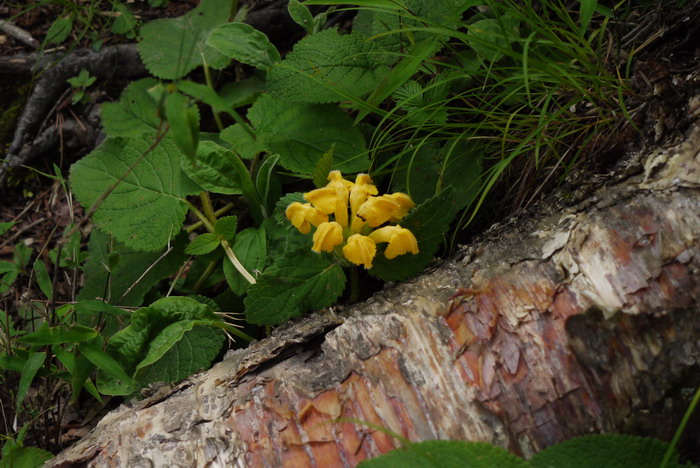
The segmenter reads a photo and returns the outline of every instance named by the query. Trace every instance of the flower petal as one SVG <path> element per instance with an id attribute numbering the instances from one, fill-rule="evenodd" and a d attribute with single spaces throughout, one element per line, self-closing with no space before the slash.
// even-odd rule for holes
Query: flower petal
<path id="1" fill-rule="evenodd" d="M 343 242 L 343 228 L 338 222 L 324 222 L 319 225 L 313 236 L 313 243 L 312 250 L 316 252 L 332 252 L 335 247 Z"/>
<path id="2" fill-rule="evenodd" d="M 384 254 L 387 259 L 392 259 L 398 256 L 409 252 L 413 254 L 419 253 L 418 243 L 415 237 L 411 231 L 400 226 L 386 226 L 374 231 L 369 235 L 376 243 L 389 242 Z"/>
<path id="3" fill-rule="evenodd" d="M 396 202 L 398 206 L 393 213 L 391 219 L 393 223 L 401 219 L 406 215 L 409 210 L 416 206 L 415 204 L 408 195 L 400 192 L 396 192 L 392 194 L 384 195 Z"/>
<path id="4" fill-rule="evenodd" d="M 376 253 L 376 245 L 374 240 L 369 237 L 358 234 L 353 234 L 348 238 L 347 243 L 343 248 L 343 253 L 346 259 L 357 265 L 363 265 L 366 270 L 372 268 L 372 261 Z"/>
<path id="5" fill-rule="evenodd" d="M 328 217 L 320 211 L 313 207 L 310 203 L 302 204 L 298 202 L 294 202 L 289 205 L 285 211 L 285 215 L 298 230 L 303 234 L 308 234 L 311 229 L 311 225 L 317 226 L 322 223 L 328 221 Z"/>
<path id="6" fill-rule="evenodd" d="M 357 214 L 361 217 L 372 227 L 377 227 L 391 219 L 393 214 L 399 207 L 398 203 L 391 199 L 384 196 L 379 197 L 369 197 L 359 208 Z"/>

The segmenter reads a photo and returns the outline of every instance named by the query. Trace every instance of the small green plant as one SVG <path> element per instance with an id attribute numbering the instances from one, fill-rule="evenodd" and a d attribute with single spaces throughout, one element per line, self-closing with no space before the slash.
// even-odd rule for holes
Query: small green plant
<path id="1" fill-rule="evenodd" d="M 83 103 L 87 100 L 86 90 L 95 82 L 96 78 L 90 75 L 86 69 L 82 68 L 77 76 L 66 80 L 73 87 L 73 92 L 71 100 L 72 104 Z"/>

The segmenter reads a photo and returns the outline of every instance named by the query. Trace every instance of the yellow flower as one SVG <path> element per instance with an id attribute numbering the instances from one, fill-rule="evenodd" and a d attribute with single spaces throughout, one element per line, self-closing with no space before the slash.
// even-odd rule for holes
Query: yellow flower
<path id="1" fill-rule="evenodd" d="M 343 228 L 338 222 L 324 222 L 318 226 L 313 236 L 313 243 L 312 250 L 316 252 L 332 252 L 335 246 L 340 245 L 343 241 Z"/>
<path id="2" fill-rule="evenodd" d="M 348 238 L 347 243 L 342 250 L 345 258 L 354 264 L 359 265 L 363 265 L 366 270 L 372 268 L 372 261 L 376 253 L 376 245 L 374 240 L 369 237 L 358 234 L 353 234 Z"/>
<path id="3" fill-rule="evenodd" d="M 324 213 L 313 207 L 310 203 L 302 204 L 298 202 L 292 202 L 287 208 L 285 212 L 286 216 L 297 229 L 303 234 L 309 234 L 312 225 L 317 226 L 322 223 L 328 221 L 328 217 Z"/>
<path id="4" fill-rule="evenodd" d="M 378 190 L 372 183 L 372 181 L 369 175 L 361 173 L 357 175 L 355 182 L 350 191 L 350 195 L 349 199 L 351 210 L 351 230 L 356 233 L 360 232 L 365 223 L 365 221 L 357 216 L 358 211 L 361 205 L 367 200 L 370 195 L 378 195 Z"/>
<path id="5" fill-rule="evenodd" d="M 334 214 L 335 220 L 343 226 L 348 226 L 348 202 L 350 189 L 353 185 L 352 182 L 343 179 L 340 171 L 334 170 L 329 173 L 328 179 L 330 182 L 324 187 L 316 189 L 304 194 L 304 198 L 315 206 L 319 210 L 325 214 Z"/>
<path id="6" fill-rule="evenodd" d="M 385 257 L 390 260 L 400 255 L 410 252 L 416 255 L 419 251 L 417 241 L 411 231 L 400 226 L 386 226 L 378 229 L 369 234 L 369 237 L 377 243 L 385 242 L 389 243 L 385 251 Z"/>
<path id="7" fill-rule="evenodd" d="M 409 210 L 416 206 L 415 204 L 408 195 L 400 192 L 396 192 L 392 194 L 383 195 L 393 200 L 398 206 L 392 214 L 391 219 L 392 222 L 396 222 L 401 219 L 406 215 Z"/>

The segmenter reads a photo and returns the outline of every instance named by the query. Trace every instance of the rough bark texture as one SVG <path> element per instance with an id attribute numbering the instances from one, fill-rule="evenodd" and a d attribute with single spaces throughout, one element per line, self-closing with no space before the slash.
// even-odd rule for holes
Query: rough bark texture
<path id="1" fill-rule="evenodd" d="M 493 442 L 526 456 L 548 445 L 589 432 L 620 430 L 638 412 L 656 407 L 697 368 L 700 351 L 700 254 L 700 130 L 695 129 L 681 145 L 647 156 L 643 172 L 602 189 L 577 206 L 491 231 L 480 245 L 464 249 L 460 255 L 412 281 L 388 289 L 336 315 L 332 310 L 314 315 L 245 350 L 235 352 L 209 371 L 148 399 L 110 413 L 89 436 L 50 462 L 49 467 L 86 463 L 91 466 L 349 466 L 397 447 L 399 443 L 377 425 L 416 441 L 431 439 L 458 439 Z"/>

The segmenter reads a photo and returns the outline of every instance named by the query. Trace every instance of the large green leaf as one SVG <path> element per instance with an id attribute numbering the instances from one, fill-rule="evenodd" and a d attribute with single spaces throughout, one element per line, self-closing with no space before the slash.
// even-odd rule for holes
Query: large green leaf
<path id="1" fill-rule="evenodd" d="M 656 439 L 646 438 L 617 434 L 605 434 L 603 435 L 591 435 L 568 440 L 545 449 L 536 454 L 530 461 L 532 468 L 658 468 L 669 445 Z M 680 464 L 677 452 L 666 466 L 667 468 L 692 467 L 692 464 Z"/>
<path id="2" fill-rule="evenodd" d="M 264 269 L 267 257 L 266 236 L 265 228 L 247 228 L 237 234 L 233 243 L 232 248 L 237 257 L 247 271 L 251 273 L 254 277 Z M 236 269 L 228 258 L 224 256 L 223 263 L 223 268 L 227 283 L 233 292 L 238 295 L 244 294 L 251 285 Z"/>
<path id="3" fill-rule="evenodd" d="M 226 66 L 231 60 L 206 44 L 206 40 L 213 29 L 228 21 L 231 8 L 231 0 L 202 0 L 199 6 L 181 17 L 170 19 L 161 19 L 149 22 L 141 28 L 142 38 L 138 45 L 138 50 L 147 69 L 154 75 L 163 79 L 175 79 L 183 77 L 195 68 L 205 63 L 210 67 L 220 69 Z"/>
<path id="4" fill-rule="evenodd" d="M 267 87 L 268 92 L 283 101 L 326 103 L 344 100 L 351 96 L 360 97 L 371 92 L 388 71 L 387 59 L 381 46 L 376 42 L 370 41 L 365 35 L 358 33 L 342 35 L 336 30 L 329 29 L 304 38 L 298 42 L 284 60 L 274 65 L 268 74 Z"/>
<path id="5" fill-rule="evenodd" d="M 530 466 L 526 461 L 510 453 L 504 449 L 484 442 L 444 441 L 426 441 L 411 444 L 407 447 L 394 450 L 378 457 L 360 463 L 357 468 L 526 468 Z"/>
<path id="6" fill-rule="evenodd" d="M 225 333 L 220 329 L 202 326 L 198 326 L 189 330 L 178 340 L 156 361 L 152 364 L 141 368 L 137 377 L 140 385 L 145 386 L 154 382 L 177 382 L 200 370 L 209 368 L 214 360 L 221 352 L 222 347 L 226 339 Z"/>
<path id="7" fill-rule="evenodd" d="M 95 337 L 98 333 L 95 329 L 79 325 L 73 325 L 71 326 L 59 326 L 47 328 L 42 328 L 32 333 L 20 337 L 18 341 L 36 345 L 43 345 L 67 343 L 75 343 L 88 340 Z"/>
<path id="8" fill-rule="evenodd" d="M 383 254 L 387 244 L 378 244 L 377 251 L 370 273 L 386 281 L 399 281 L 404 280 L 419 273 L 429 264 L 437 250 L 456 212 L 455 208 L 454 191 L 453 187 L 448 187 L 434 197 L 419 205 L 397 224 L 410 230 L 418 240 L 419 254 L 408 253 L 389 260 Z"/>
<path id="9" fill-rule="evenodd" d="M 194 163 L 186 158 L 181 158 L 181 166 L 185 174 L 207 191 L 224 194 L 239 194 L 243 193 L 238 167 L 239 165 L 232 159 L 238 157 L 230 151 L 211 141 L 202 141 L 198 147 Z"/>
<path id="10" fill-rule="evenodd" d="M 118 102 L 102 104 L 101 111 L 102 123 L 108 136 L 122 136 L 137 137 L 146 132 L 153 132 L 160 126 L 160 119 L 158 112 L 158 104 L 147 90 L 159 84 L 154 78 L 146 78 L 130 83 L 123 91 Z"/>
<path id="11" fill-rule="evenodd" d="M 366 153 L 364 138 L 358 128 L 352 126 L 352 122 L 349 116 L 334 105 L 295 103 L 290 103 L 275 99 L 269 95 L 262 95 L 248 112 L 248 117 L 256 129 L 258 138 L 268 151 L 280 155 L 279 165 L 289 170 L 302 174 L 312 174 L 320 158 L 335 144 L 333 167 L 345 172 L 358 172 L 368 169 L 369 163 Z"/>
<path id="12" fill-rule="evenodd" d="M 109 343 L 107 351 L 118 360 L 128 373 L 135 375 L 140 380 L 146 368 L 161 359 L 185 334 L 196 326 L 216 325 L 222 322 L 221 318 L 216 315 L 209 306 L 187 297 L 167 297 L 154 302 L 151 306 L 140 309 L 132 315 L 130 325 L 113 336 Z M 199 361 L 180 362 L 182 372 L 195 372 L 203 363 Z M 107 380 L 102 386 L 109 386 L 111 381 Z M 211 334 L 218 334 L 217 330 L 211 329 Z M 115 385 L 114 389 L 119 390 Z"/>
<path id="13" fill-rule="evenodd" d="M 16 401 L 16 411 L 19 412 L 32 382 L 38 371 L 44 363 L 46 356 L 46 352 L 38 352 L 31 354 L 24 364 L 21 373 L 20 381 L 17 388 Z"/>
<path id="14" fill-rule="evenodd" d="M 279 52 L 269 40 L 265 34 L 247 24 L 232 22 L 220 26 L 214 29 L 207 40 L 207 44 L 226 56 L 237 61 L 265 71 L 281 60 Z"/>
<path id="15" fill-rule="evenodd" d="M 258 278 L 258 282 L 251 286 L 244 302 L 247 318 L 251 323 L 273 325 L 281 323 L 310 309 L 317 309 L 332 305 L 344 290 L 346 278 L 341 267 L 324 256 L 307 251 L 301 251 L 291 255 L 269 268 Z"/>
<path id="16" fill-rule="evenodd" d="M 79 302 L 100 297 L 113 304 L 124 306 L 141 306 L 146 293 L 164 278 L 176 272 L 186 258 L 183 252 L 186 236 L 180 235 L 172 242 L 173 250 L 163 257 L 165 249 L 152 252 L 143 252 L 135 251 L 109 238 L 109 236 L 99 231 L 93 231 L 88 244 L 89 258 L 82 268 L 86 279 L 85 283 L 78 295 Z"/>
<path id="17" fill-rule="evenodd" d="M 109 195 L 104 199 L 92 217 L 99 228 L 111 234 L 118 240 L 134 250 L 154 251 L 164 247 L 180 230 L 188 207 L 183 197 L 199 192 L 200 188 L 185 176 L 180 169 L 180 152 L 170 139 L 166 138 L 146 154 L 153 144 L 153 136 L 144 135 L 137 138 L 108 138 L 94 151 L 71 167 L 70 181 L 75 195 L 84 207 L 89 208 L 112 186 L 116 185 Z"/>

